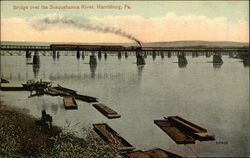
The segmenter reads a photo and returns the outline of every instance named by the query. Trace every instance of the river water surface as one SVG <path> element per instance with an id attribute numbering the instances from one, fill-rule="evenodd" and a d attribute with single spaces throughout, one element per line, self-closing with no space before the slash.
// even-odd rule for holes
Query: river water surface
<path id="1" fill-rule="evenodd" d="M 61 56 L 57 59 L 53 60 L 51 56 L 40 56 L 40 68 L 27 65 L 25 56 L 2 56 L 1 62 L 2 68 L 2 76 L 13 84 L 20 84 L 25 82 L 30 79 L 51 81 L 54 85 L 59 84 L 63 86 L 77 90 L 81 94 L 85 94 L 99 98 L 99 102 L 103 103 L 110 107 L 121 114 L 121 118 L 109 120 L 99 112 L 90 104 L 77 100 L 78 110 L 64 110 L 63 101 L 61 97 L 42 96 L 28 98 L 29 92 L 1 92 L 0 96 L 2 101 L 9 105 L 28 109 L 30 114 L 36 117 L 41 117 L 41 109 L 46 109 L 47 113 L 51 114 L 53 118 L 53 123 L 59 126 L 64 126 L 68 125 L 75 130 L 80 130 L 82 126 L 92 126 L 93 123 L 107 123 L 132 145 L 141 150 L 146 150 L 154 148 L 161 148 L 173 152 L 182 156 L 222 156 L 226 157 L 235 156 L 250 156 L 249 136 L 249 67 L 244 67 L 243 63 L 236 59 L 223 56 L 224 63 L 220 66 L 215 66 L 211 63 L 212 57 L 207 58 L 203 56 L 195 58 L 187 55 L 188 65 L 184 68 L 179 68 L 176 55 L 170 58 L 166 57 L 163 59 L 158 55 L 154 61 L 150 55 L 145 60 L 147 65 L 138 67 L 135 63 L 135 56 L 129 56 L 126 60 L 123 55 L 120 61 L 117 56 L 108 56 L 107 61 L 103 57 L 98 62 L 97 67 L 89 67 L 89 57 L 77 60 L 75 56 Z M 216 141 L 198 142 L 197 140 L 195 145 L 177 145 L 172 139 L 153 123 L 154 119 L 159 119 L 174 115 L 178 115 L 205 128 L 216 136 Z"/>

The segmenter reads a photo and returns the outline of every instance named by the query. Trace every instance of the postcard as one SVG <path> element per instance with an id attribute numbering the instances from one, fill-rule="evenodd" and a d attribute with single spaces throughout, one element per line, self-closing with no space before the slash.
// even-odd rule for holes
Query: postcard
<path id="1" fill-rule="evenodd" d="M 1 4 L 0 104 L 0 157 L 44 157 L 125 158 L 205 157 L 250 157 L 249 136 L 249 1 L 7 1 L 3 0 Z"/>

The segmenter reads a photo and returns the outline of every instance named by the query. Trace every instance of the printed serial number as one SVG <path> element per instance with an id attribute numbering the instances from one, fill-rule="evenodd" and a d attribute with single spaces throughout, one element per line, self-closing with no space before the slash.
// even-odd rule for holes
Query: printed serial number
<path id="1" fill-rule="evenodd" d="M 228 141 L 216 141 L 216 144 L 228 144 Z"/>

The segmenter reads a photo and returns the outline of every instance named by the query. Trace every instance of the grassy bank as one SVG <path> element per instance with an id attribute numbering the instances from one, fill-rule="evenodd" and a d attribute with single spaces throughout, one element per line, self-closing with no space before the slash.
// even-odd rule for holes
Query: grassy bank
<path id="1" fill-rule="evenodd" d="M 38 157 L 45 158 L 50 157 L 57 158 L 72 157 L 95 158 L 117 158 L 121 157 L 118 151 L 106 145 L 92 130 L 88 128 L 83 128 L 82 133 L 83 138 L 76 137 L 74 132 L 69 129 L 62 129 L 53 125 L 51 128 L 41 127 L 34 124 L 36 119 L 29 115 L 25 110 L 16 108 L 9 106 L 4 105 L 0 102 L 0 157 L 16 157 L 20 158 L 27 157 Z"/>

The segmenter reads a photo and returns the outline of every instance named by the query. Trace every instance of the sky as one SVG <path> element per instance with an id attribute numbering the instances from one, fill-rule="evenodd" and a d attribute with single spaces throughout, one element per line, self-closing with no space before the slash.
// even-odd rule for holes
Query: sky
<path id="1" fill-rule="evenodd" d="M 44 42 L 80 42 L 89 43 L 104 42 L 119 43 L 124 42 L 129 43 L 136 39 L 143 42 L 175 41 L 192 40 L 215 41 L 224 41 L 249 42 L 249 8 L 248 1 L 118 1 L 52 1 L 23 1 L 19 2 L 15 1 L 1 1 L 1 41 L 21 41 Z M 106 7 L 112 5 L 112 8 L 108 8 L 102 9 L 97 6 Z M 74 8 L 72 9 L 65 8 L 65 6 Z"/>

